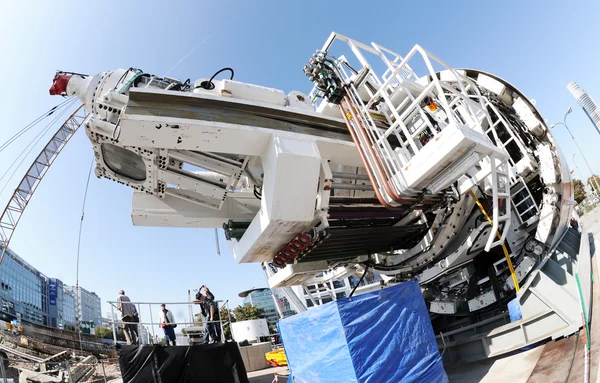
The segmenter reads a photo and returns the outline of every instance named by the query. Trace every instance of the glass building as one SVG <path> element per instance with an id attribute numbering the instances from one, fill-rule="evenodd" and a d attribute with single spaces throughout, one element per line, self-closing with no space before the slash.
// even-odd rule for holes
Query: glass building
<path id="1" fill-rule="evenodd" d="M 2 316 L 4 320 L 21 319 L 25 321 L 46 325 L 48 325 L 48 279 L 11 250 L 8 248 L 3 261 L 0 265 L 0 298 L 2 301 Z"/>
<path id="2" fill-rule="evenodd" d="M 79 314 L 81 322 L 94 322 L 95 326 L 102 326 L 101 303 L 100 297 L 93 292 L 90 292 L 80 286 L 77 293 L 76 286 L 65 286 L 64 289 L 67 290 L 74 295 L 78 293 L 79 297 Z"/>
<path id="3" fill-rule="evenodd" d="M 256 290 L 251 292 L 244 298 L 243 302 L 243 306 L 252 305 L 263 309 L 265 313 L 265 317 L 269 324 L 275 325 L 279 318 L 271 290 L 269 289 L 262 290 Z"/>
<path id="4" fill-rule="evenodd" d="M 49 326 L 57 328 L 64 328 L 64 311 L 63 282 L 59 280 L 51 277 L 48 281 L 48 299 L 49 303 L 48 306 Z"/>
<path id="5" fill-rule="evenodd" d="M 75 307 L 76 303 L 75 294 L 71 291 L 67 289 L 63 289 L 63 324 L 64 328 L 75 328 L 76 322 L 76 314 Z"/>
<path id="6" fill-rule="evenodd" d="M 60 280 L 55 278 L 49 278 L 36 269 L 10 249 L 7 249 L 4 259 L 0 266 L 0 319 L 7 321 L 18 319 L 28 322 L 58 328 L 75 329 L 76 317 L 75 296 L 72 290 Z M 91 320 L 100 325 L 100 297 L 82 288 L 84 307 L 84 319 Z"/>

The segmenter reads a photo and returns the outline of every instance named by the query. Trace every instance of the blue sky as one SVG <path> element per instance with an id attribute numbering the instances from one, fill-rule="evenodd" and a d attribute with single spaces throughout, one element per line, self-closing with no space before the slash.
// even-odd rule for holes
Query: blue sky
<path id="1" fill-rule="evenodd" d="M 55 69 L 90 73 L 134 66 L 161 76 L 205 38 L 206 42 L 168 75 L 181 79 L 205 77 L 224 66 L 234 67 L 237 80 L 283 89 L 309 92 L 311 86 L 302 73 L 303 65 L 333 30 L 364 42 L 373 41 L 403 54 L 417 43 L 455 67 L 469 67 L 484 70 L 507 79 L 536 101 L 541 112 L 550 123 L 561 121 L 569 104 L 575 108 L 567 120 L 595 172 L 600 172 L 600 156 L 596 155 L 600 138 L 564 86 L 574 79 L 600 103 L 600 78 L 597 71 L 600 3 L 591 1 L 532 1 L 474 2 L 408 2 L 370 3 L 307 1 L 300 2 L 272 1 L 170 2 L 144 1 L 70 2 L 66 1 L 38 2 L 34 8 L 26 2 L 4 1 L 0 7 L 0 71 L 3 75 L 0 109 L 3 119 L 0 144 L 61 99 L 47 95 Z M 218 297 L 239 304 L 238 291 L 266 284 L 259 264 L 236 264 L 221 232 L 222 256 L 216 256 L 213 230 L 133 227 L 130 216 L 131 190 L 113 182 L 91 178 L 82 238 L 80 285 L 99 294 L 103 301 L 116 298 L 117 291 L 123 287 L 133 300 L 154 301 L 185 301 L 188 289 L 207 283 Z M 82 130 L 75 136 L 53 166 L 28 207 L 10 247 L 49 276 L 61 278 L 65 283 L 74 284 L 78 229 L 85 182 L 93 151 Z M 31 133 L 0 154 L 1 174 L 36 133 Z M 561 126 L 554 132 L 571 166 L 576 148 Z M 20 179 L 16 176 L 0 198 L 3 205 Z M 586 178 L 589 174 L 579 153 L 575 160 Z M 183 316 L 186 310 L 174 308 L 175 316 Z M 16 175 L 23 175 L 29 160 Z M 103 302 L 103 314 L 109 307 Z"/>

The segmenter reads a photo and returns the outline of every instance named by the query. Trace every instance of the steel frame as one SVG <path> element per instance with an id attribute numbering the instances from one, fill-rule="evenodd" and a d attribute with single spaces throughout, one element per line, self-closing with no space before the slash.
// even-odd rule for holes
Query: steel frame
<path id="1" fill-rule="evenodd" d="M 49 141 L 36 158 L 18 185 L 3 211 L 0 217 L 0 247 L 1 251 L 0 264 L 1 264 L 8 248 L 15 230 L 22 216 L 24 211 L 44 176 L 54 161 L 71 138 L 75 133 L 88 118 L 84 105 L 81 105 L 71 114 Z"/>

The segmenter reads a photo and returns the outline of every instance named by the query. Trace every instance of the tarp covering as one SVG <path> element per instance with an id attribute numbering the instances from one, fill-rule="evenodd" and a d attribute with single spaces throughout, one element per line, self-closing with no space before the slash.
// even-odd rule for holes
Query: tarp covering
<path id="1" fill-rule="evenodd" d="M 448 381 L 419 285 L 415 280 L 385 289 L 325 304 L 280 321 L 279 326 L 289 366 L 296 383 L 324 383 L 355 382 L 382 383 L 415 382 L 444 383 Z"/>
<path id="2" fill-rule="evenodd" d="M 158 345 L 136 346 L 123 346 L 118 352 L 120 368 L 124 383 L 197 383 L 248 383 L 247 375 L 237 344 L 233 342 L 222 344 L 166 347 Z"/>
<path id="3" fill-rule="evenodd" d="M 510 321 L 513 322 L 522 319 L 521 307 L 520 305 L 519 298 L 514 298 L 513 300 L 509 301 L 508 306 Z"/>

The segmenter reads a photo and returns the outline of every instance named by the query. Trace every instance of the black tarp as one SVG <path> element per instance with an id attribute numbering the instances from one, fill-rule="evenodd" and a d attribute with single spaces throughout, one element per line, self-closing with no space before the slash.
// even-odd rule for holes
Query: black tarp
<path id="1" fill-rule="evenodd" d="M 247 374 L 237 345 L 234 341 L 222 344 L 185 346 L 174 346 L 168 347 L 157 345 L 133 346 L 123 346 L 118 351 L 119 361 L 122 377 L 124 383 L 189 383 L 193 382 L 208 383 L 248 383 Z"/>

